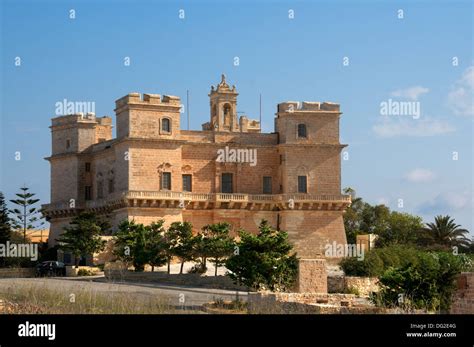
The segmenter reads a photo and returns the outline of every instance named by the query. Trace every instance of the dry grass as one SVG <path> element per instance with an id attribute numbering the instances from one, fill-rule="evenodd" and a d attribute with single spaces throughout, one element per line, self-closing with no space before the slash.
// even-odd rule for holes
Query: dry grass
<path id="1" fill-rule="evenodd" d="M 27 285 L 8 288 L 0 292 L 0 314 L 164 314 L 187 313 L 199 313 L 195 311 L 187 311 L 182 309 L 178 309 L 170 304 L 166 298 L 147 296 L 138 297 L 129 293 L 106 293 L 90 290 L 83 289 L 78 291 L 72 297 L 69 292 L 58 290 L 52 290 L 42 286 Z"/>

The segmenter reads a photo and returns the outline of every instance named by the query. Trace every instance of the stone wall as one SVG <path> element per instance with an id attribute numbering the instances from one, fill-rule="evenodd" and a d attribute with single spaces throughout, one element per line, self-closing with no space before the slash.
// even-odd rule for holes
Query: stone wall
<path id="1" fill-rule="evenodd" d="M 326 263 L 324 259 L 300 259 L 298 263 L 298 270 L 296 286 L 295 290 L 299 293 L 327 293 L 327 282 Z"/>
<path id="2" fill-rule="evenodd" d="M 460 273 L 462 274 L 458 277 L 457 284 L 457 290 L 454 301 L 451 308 L 450 313 L 455 314 L 474 314 L 474 272 Z"/>
<path id="3" fill-rule="evenodd" d="M 379 292 L 378 278 L 372 277 L 359 277 L 345 276 L 344 280 L 344 284 L 347 291 L 354 290 L 358 292 L 360 296 L 369 296 L 373 292 Z"/>
<path id="4" fill-rule="evenodd" d="M 35 277 L 35 268 L 0 268 L 0 278 L 28 278 Z"/>
<path id="5" fill-rule="evenodd" d="M 342 213 L 341 211 L 312 211 L 290 210 L 280 211 L 280 228 L 288 232 L 290 240 L 294 244 L 299 257 L 304 258 L 319 258 L 323 256 L 326 244 L 332 244 L 334 241 L 339 244 L 347 244 L 344 228 Z"/>
<path id="6" fill-rule="evenodd" d="M 100 269 L 96 267 L 84 266 L 80 266 L 76 268 L 75 266 L 66 266 L 66 277 L 77 277 L 78 275 L 79 270 L 86 270 L 92 273 L 94 273 L 94 275 L 98 275 L 101 271 Z"/>
<path id="7" fill-rule="evenodd" d="M 254 314 L 331 314 L 352 313 L 356 314 L 363 313 L 369 314 L 380 313 L 389 313 L 389 310 L 375 307 L 365 302 L 361 302 L 352 294 L 328 294 L 306 293 L 281 293 L 260 292 L 256 293 L 249 293 L 248 296 L 249 313 Z"/>
<path id="8" fill-rule="evenodd" d="M 361 296 L 369 296 L 373 292 L 379 292 L 378 279 L 375 277 L 366 277 L 344 276 L 332 276 L 328 278 L 328 293 L 346 293 L 350 292 L 357 293 Z"/>

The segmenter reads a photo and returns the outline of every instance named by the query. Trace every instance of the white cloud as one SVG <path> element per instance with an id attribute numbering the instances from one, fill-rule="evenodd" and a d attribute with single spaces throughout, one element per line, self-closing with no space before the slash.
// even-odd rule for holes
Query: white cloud
<path id="1" fill-rule="evenodd" d="M 413 182 L 427 182 L 431 181 L 435 178 L 435 174 L 431 171 L 427 169 L 419 168 L 417 168 L 405 174 L 404 178 L 408 181 Z"/>
<path id="2" fill-rule="evenodd" d="M 419 212 L 427 214 L 446 214 L 450 212 L 458 211 L 466 208 L 472 205 L 472 197 L 470 192 L 466 191 L 462 192 L 452 192 L 442 193 L 438 195 L 432 200 L 421 204 L 419 208 Z"/>
<path id="3" fill-rule="evenodd" d="M 419 96 L 421 96 L 421 95 L 429 92 L 429 89 L 421 86 L 415 86 L 404 89 L 401 89 L 393 91 L 390 95 L 396 97 L 407 98 L 413 100 L 418 100 Z"/>
<path id="4" fill-rule="evenodd" d="M 393 117 L 383 117 L 383 119 L 379 120 L 372 128 L 376 135 L 383 138 L 387 138 L 405 136 L 409 136 L 422 137 L 439 135 L 452 132 L 456 129 L 447 122 L 440 120 L 428 118 L 420 119 L 416 119 Z"/>
<path id="5" fill-rule="evenodd" d="M 448 95 L 448 105 L 451 109 L 456 115 L 470 116 L 474 116 L 473 97 L 474 99 L 474 66 L 470 66 L 470 67 L 466 69 L 460 79 L 456 81 L 451 91 Z"/>

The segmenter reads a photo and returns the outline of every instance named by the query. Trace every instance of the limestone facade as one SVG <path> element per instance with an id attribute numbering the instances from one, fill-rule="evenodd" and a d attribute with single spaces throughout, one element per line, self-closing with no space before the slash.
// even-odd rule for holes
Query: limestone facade
<path id="1" fill-rule="evenodd" d="M 131 93 L 115 101 L 116 137 L 112 138 L 112 119 L 108 117 L 97 117 L 93 114 L 77 114 L 52 118 L 52 155 L 46 159 L 51 163 L 51 203 L 44 206 L 51 225 L 49 241 L 51 246 L 73 216 L 82 210 L 92 210 L 110 218 L 114 229 L 124 218 L 145 224 L 164 218 L 166 226 L 175 221 L 190 221 L 196 230 L 207 224 L 222 221 L 229 221 L 236 232 L 240 227 L 255 232 L 261 220 L 266 219 L 275 227 L 288 231 L 300 258 L 320 258 L 324 253 L 324 245 L 331 242 L 346 243 L 342 215 L 351 198 L 341 194 L 341 152 L 345 146 L 339 142 L 339 122 L 341 114 L 338 104 L 323 102 L 284 102 L 277 105 L 274 133 L 261 133 L 259 122 L 237 114 L 237 94 L 235 86 L 229 86 L 222 75 L 222 81 L 210 91 L 210 118 L 201 131 L 180 129 L 182 105 L 179 97 L 166 95 Z"/>

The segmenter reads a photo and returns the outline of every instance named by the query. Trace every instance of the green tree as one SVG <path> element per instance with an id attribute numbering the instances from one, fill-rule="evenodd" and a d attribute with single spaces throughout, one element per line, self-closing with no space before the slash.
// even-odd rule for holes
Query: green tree
<path id="1" fill-rule="evenodd" d="M 180 274 L 183 274 L 184 262 L 193 260 L 193 251 L 194 241 L 192 230 L 192 224 L 188 222 L 173 222 L 168 229 L 165 235 L 167 245 L 169 252 L 167 256 L 168 266 L 168 274 L 169 272 L 171 257 L 174 256 L 178 257 L 181 261 Z"/>
<path id="2" fill-rule="evenodd" d="M 361 198 L 356 196 L 356 193 L 354 189 L 348 187 L 343 190 L 344 194 L 351 195 L 352 200 L 351 205 L 347 208 L 343 218 L 344 220 L 344 225 L 346 233 L 347 242 L 351 244 L 356 244 L 356 237 L 360 232 L 360 227 L 362 219 L 361 216 L 364 203 Z"/>
<path id="3" fill-rule="evenodd" d="M 11 228 L 10 219 L 8 213 L 9 212 L 7 207 L 6 204 L 4 196 L 2 192 L 0 192 L 0 244 L 5 244 L 9 239 L 10 241 L 11 232 Z"/>
<path id="4" fill-rule="evenodd" d="M 120 223 L 117 231 L 114 236 L 114 254 L 118 256 L 124 262 L 132 263 L 136 272 L 144 271 L 145 265 L 151 261 L 151 262 L 155 263 L 151 256 L 151 250 L 155 241 L 159 237 L 156 235 L 159 231 L 159 227 L 153 227 L 153 240 L 149 237 L 151 233 L 151 228 L 148 228 L 142 224 L 138 224 L 133 221 L 125 220 Z"/>
<path id="5" fill-rule="evenodd" d="M 167 245 L 166 244 L 164 236 L 165 232 L 165 228 L 163 226 L 165 220 L 159 220 L 158 222 L 154 222 L 147 227 L 148 233 L 146 248 L 148 255 L 149 263 L 151 266 L 153 272 L 155 267 L 159 267 L 167 263 L 166 250 Z"/>
<path id="6" fill-rule="evenodd" d="M 386 206 L 382 204 L 374 205 L 365 202 L 360 198 L 356 197 L 355 191 L 351 188 L 345 188 L 344 193 L 352 195 L 352 203 L 344 215 L 344 224 L 346 232 L 347 242 L 350 244 L 355 244 L 357 235 L 362 234 L 375 234 L 379 236 L 376 242 L 376 247 L 383 247 L 396 244 L 419 244 L 423 236 L 420 230 L 423 226 L 421 217 L 409 214 L 392 211 Z"/>
<path id="7" fill-rule="evenodd" d="M 425 227 L 422 229 L 428 245 L 438 245 L 447 249 L 451 249 L 452 247 L 456 247 L 468 249 L 470 246 L 471 240 L 465 236 L 469 233 L 469 231 L 456 224 L 454 219 L 453 219 L 448 215 L 445 216 L 437 215 L 434 223 L 427 223 Z"/>
<path id="8" fill-rule="evenodd" d="M 101 236 L 107 233 L 110 228 L 110 224 L 106 221 L 98 218 L 95 213 L 89 212 L 81 212 L 78 216 L 74 217 L 70 223 L 70 226 L 65 227 L 64 231 L 56 241 L 58 242 L 58 248 L 63 251 L 72 253 L 75 260 L 75 266 L 78 267 L 80 257 L 90 255 L 103 250 L 105 247 L 106 241 L 102 240 Z"/>
<path id="9" fill-rule="evenodd" d="M 26 243 L 27 239 L 27 230 L 33 228 L 40 220 L 42 218 L 40 209 L 33 206 L 40 201 L 34 198 L 35 194 L 29 192 L 29 187 L 23 186 L 25 187 L 20 188 L 22 192 L 16 194 L 17 198 L 9 201 L 18 206 L 20 208 L 15 208 L 9 211 L 14 217 L 11 219 L 12 225 L 14 229 L 23 233 L 23 242 Z M 45 224 L 41 221 L 38 226 Z"/>
<path id="10" fill-rule="evenodd" d="M 236 243 L 238 252 L 227 259 L 226 266 L 230 272 L 228 274 L 236 283 L 245 285 L 256 290 L 263 289 L 268 289 L 274 291 L 284 291 L 290 289 L 293 285 L 296 279 L 297 269 L 297 258 L 295 253 L 292 253 L 293 247 L 288 240 L 288 235 L 286 232 L 273 229 L 265 219 L 260 223 L 258 235 L 254 235 L 243 230 L 239 231 L 240 241 Z"/>
<path id="11" fill-rule="evenodd" d="M 420 231 L 423 225 L 421 217 L 416 216 L 406 213 L 401 213 L 392 211 L 387 218 L 388 227 L 378 232 L 379 239 L 376 242 L 377 247 L 381 247 L 396 244 L 417 244 L 421 237 L 421 233 Z"/>
<path id="12" fill-rule="evenodd" d="M 343 217 L 347 241 L 350 244 L 355 244 L 357 235 L 371 233 L 380 234 L 387 230 L 389 226 L 388 220 L 390 215 L 390 209 L 386 206 L 382 204 L 373 206 L 365 202 L 359 197 L 357 197 L 355 190 L 348 187 L 343 190 L 345 194 L 351 195 L 352 199 L 351 205 L 347 209 Z"/>
<path id="13" fill-rule="evenodd" d="M 376 277 L 380 276 L 389 268 L 396 268 L 417 262 L 419 250 L 409 245 L 391 245 L 386 247 L 373 249 L 368 252 L 365 252 L 364 260 L 354 257 L 349 257 L 345 258 L 341 261 L 340 265 L 344 272 L 348 276 L 363 276 Z"/>
<path id="14" fill-rule="evenodd" d="M 207 225 L 202 228 L 202 234 L 205 236 L 200 240 L 203 242 L 206 256 L 210 258 L 211 262 L 215 264 L 215 275 L 217 277 L 218 267 L 225 264 L 225 259 L 231 255 L 234 249 L 234 241 L 229 235 L 231 227 L 230 223 L 222 222 L 224 223 L 219 223 Z"/>

